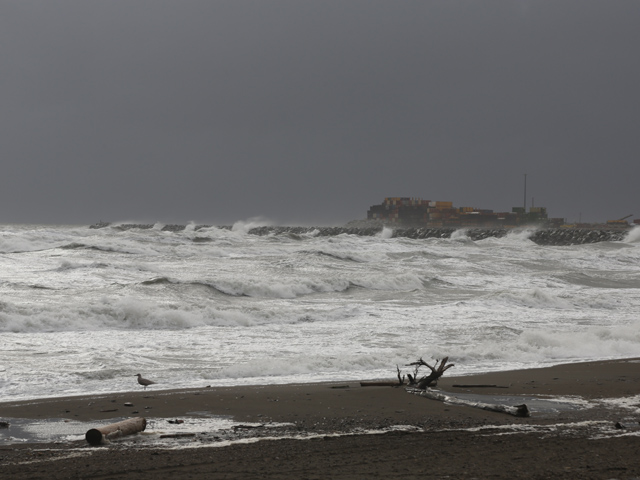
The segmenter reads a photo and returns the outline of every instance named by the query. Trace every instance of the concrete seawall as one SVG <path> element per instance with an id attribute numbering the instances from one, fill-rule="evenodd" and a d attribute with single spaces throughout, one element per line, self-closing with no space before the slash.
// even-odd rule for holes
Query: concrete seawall
<path id="1" fill-rule="evenodd" d="M 565 228 L 547 229 L 534 229 L 529 236 L 530 240 L 539 245 L 552 245 L 556 246 L 571 245 L 623 240 L 629 231 L 628 229 L 581 229 Z M 250 229 L 248 233 L 254 235 L 281 235 L 298 236 L 312 234 L 318 236 L 333 236 L 344 234 L 363 236 L 372 236 L 379 235 L 384 227 L 378 226 L 310 227 L 274 226 L 263 226 Z M 465 235 L 472 240 L 476 241 L 491 237 L 501 237 L 518 230 L 498 228 L 473 228 L 467 229 L 445 228 L 428 228 L 391 228 L 391 237 L 397 237 L 418 239 L 431 238 L 450 238 L 455 231 L 464 230 Z M 133 229 L 148 229 L 157 228 L 162 231 L 169 231 L 178 232 L 186 229 L 186 225 L 122 224 L 113 225 L 105 222 L 101 222 L 88 228 L 111 228 L 123 231 Z M 197 225 L 189 228 L 196 230 L 212 227 L 211 225 Z M 231 226 L 221 226 L 216 228 L 231 229 Z"/>

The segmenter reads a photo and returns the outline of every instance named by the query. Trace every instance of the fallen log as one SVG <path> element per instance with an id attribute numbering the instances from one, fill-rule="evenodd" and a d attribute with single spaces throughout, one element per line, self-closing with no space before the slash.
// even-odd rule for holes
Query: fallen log
<path id="1" fill-rule="evenodd" d="M 396 387 L 402 385 L 395 381 L 361 381 L 360 384 L 361 387 L 378 386 L 389 386 Z"/>
<path id="2" fill-rule="evenodd" d="M 145 430 L 146 426 L 146 419 L 142 417 L 135 417 L 116 423 L 96 428 L 91 429 L 87 431 L 85 437 L 88 443 L 92 445 L 98 445 L 103 443 L 107 440 L 140 432 Z"/>
<path id="3" fill-rule="evenodd" d="M 513 415 L 519 417 L 530 417 L 530 412 L 526 404 L 514 406 L 507 405 L 493 404 L 463 400 L 454 396 L 447 395 L 428 389 L 424 390 L 415 388 L 408 387 L 406 391 L 423 397 L 448 403 L 466 406 Z"/>
<path id="4" fill-rule="evenodd" d="M 492 384 L 453 384 L 452 387 L 459 388 L 509 388 L 509 386 L 504 386 Z"/>

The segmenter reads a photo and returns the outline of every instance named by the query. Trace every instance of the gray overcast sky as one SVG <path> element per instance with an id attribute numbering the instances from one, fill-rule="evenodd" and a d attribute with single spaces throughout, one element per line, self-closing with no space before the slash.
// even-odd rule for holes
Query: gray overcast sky
<path id="1" fill-rule="evenodd" d="M 640 212 L 637 190 L 640 180 L 640 2 L 636 0 L 469 0 L 465 1 L 291 0 L 0 0 L 0 223 L 93 223 L 99 220 L 227 224 L 260 216 L 281 224 L 339 224 L 366 217 L 367 208 L 389 196 L 410 196 L 502 211 L 524 204 L 524 173 L 528 175 L 527 203 L 547 207 L 550 216 L 583 221 L 602 221 Z"/>

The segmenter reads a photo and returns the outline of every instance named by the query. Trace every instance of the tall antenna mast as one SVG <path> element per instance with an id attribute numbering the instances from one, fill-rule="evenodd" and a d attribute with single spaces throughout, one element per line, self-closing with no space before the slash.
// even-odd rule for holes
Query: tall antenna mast
<path id="1" fill-rule="evenodd" d="M 527 202 L 527 195 L 526 191 L 527 185 L 527 175 L 525 172 L 524 177 L 524 210 L 526 214 Z"/>

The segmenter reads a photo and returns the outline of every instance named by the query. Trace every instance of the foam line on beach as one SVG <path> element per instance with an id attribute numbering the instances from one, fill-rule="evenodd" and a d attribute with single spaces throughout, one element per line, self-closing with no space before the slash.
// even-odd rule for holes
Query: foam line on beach
<path id="1" fill-rule="evenodd" d="M 628 409 L 633 414 L 640 415 L 640 394 L 634 396 L 615 398 L 611 398 L 601 399 L 597 401 L 599 403 L 603 405 L 611 408 L 615 408 Z"/>
<path id="2" fill-rule="evenodd" d="M 616 428 L 612 422 L 604 420 L 590 420 L 585 421 L 562 423 L 540 425 L 536 424 L 483 425 L 464 429 L 446 429 L 446 431 L 452 431 L 480 433 L 486 432 L 486 436 L 494 436 L 520 434 L 538 434 L 542 433 L 557 434 L 561 433 L 564 436 L 585 436 L 595 439 L 602 439 L 621 436 L 621 435 L 640 436 L 640 431 L 636 430 L 622 433 Z"/>

